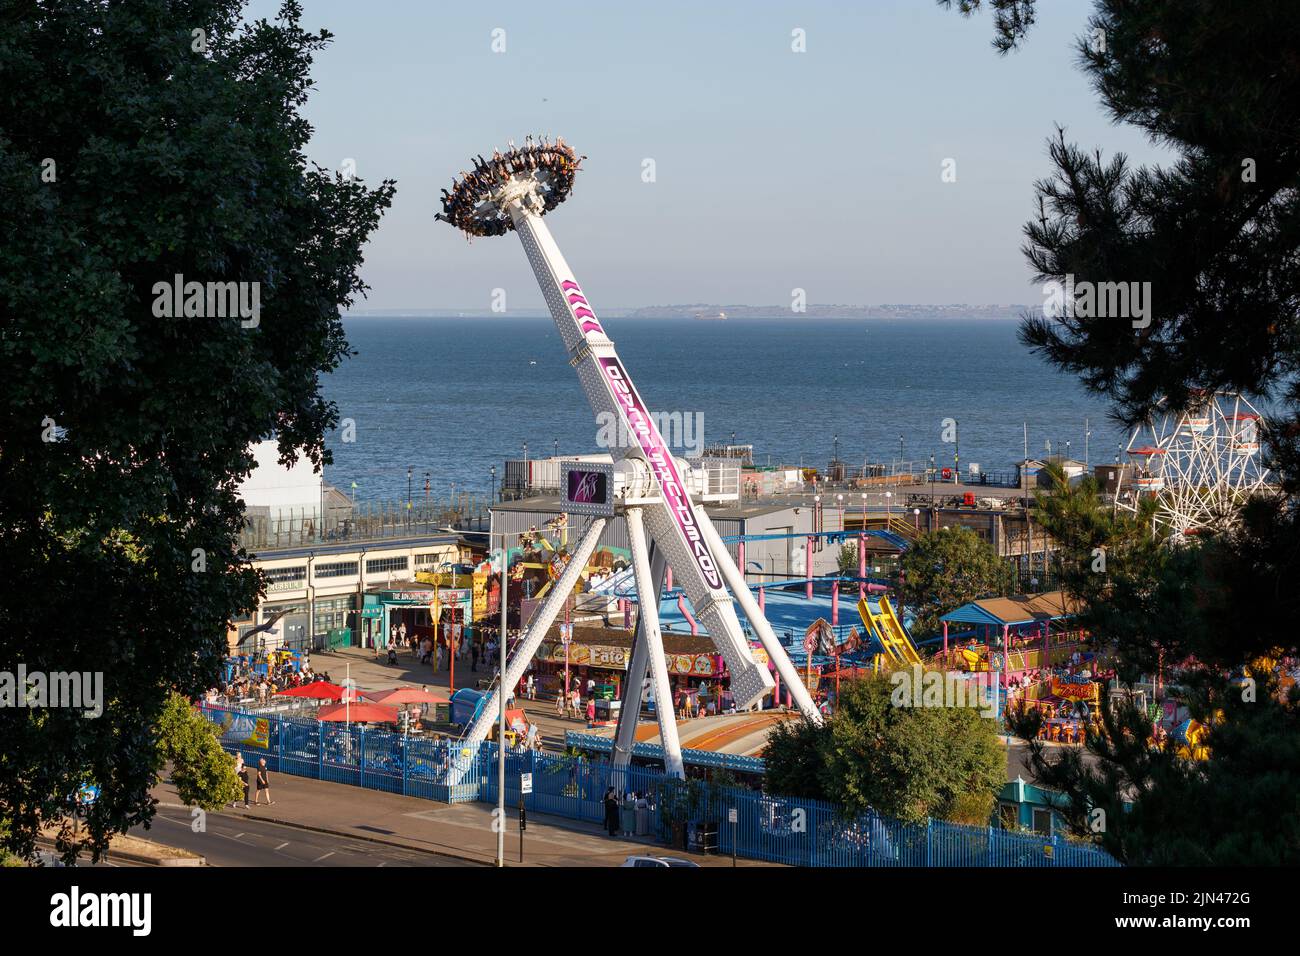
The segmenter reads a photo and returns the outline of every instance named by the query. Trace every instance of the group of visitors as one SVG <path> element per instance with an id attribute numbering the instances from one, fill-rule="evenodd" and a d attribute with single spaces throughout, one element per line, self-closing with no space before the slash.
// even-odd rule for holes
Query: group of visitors
<path id="1" fill-rule="evenodd" d="M 237 752 L 235 756 L 235 773 L 242 786 L 242 801 L 244 809 L 249 807 L 248 797 L 251 784 L 255 784 L 255 796 L 252 806 L 260 806 L 262 793 L 266 793 L 268 806 L 275 805 L 270 792 L 269 775 L 265 758 L 259 758 L 254 779 L 250 785 L 250 768 L 246 767 L 242 753 Z M 235 807 L 239 806 L 239 801 L 235 800 L 230 806 Z"/>
<path id="2" fill-rule="evenodd" d="M 512 226 L 511 219 L 495 206 L 489 211 L 480 210 L 479 205 L 489 193 L 509 181 L 512 176 L 531 175 L 546 187 L 542 195 L 545 212 L 549 211 L 565 198 L 572 188 L 574 176 L 583 159 L 558 136 L 553 144 L 544 137 L 536 142 L 530 135 L 523 146 L 517 147 L 511 142 L 506 153 L 494 150 L 490 160 L 478 155 L 473 171 L 462 174 L 453 184 L 451 191 L 442 189 L 443 211 L 435 217 L 456 226 L 471 235 L 484 236 L 505 234 Z"/>
<path id="3" fill-rule="evenodd" d="M 209 688 L 204 694 L 204 704 L 211 707 L 224 706 L 251 702 L 259 706 L 265 706 L 277 692 L 311 683 L 317 680 L 329 680 L 329 674 L 316 675 L 312 670 L 309 662 L 305 658 L 299 667 L 288 655 L 272 654 L 268 655 L 265 673 L 258 673 L 254 668 L 253 658 L 238 658 L 232 670 L 216 687 Z"/>
<path id="4" fill-rule="evenodd" d="M 603 799 L 605 827 L 610 837 L 621 835 L 625 837 L 649 835 L 650 831 L 650 817 L 654 808 L 645 794 L 638 794 L 634 791 L 629 791 L 620 799 L 614 787 L 608 787 Z"/>

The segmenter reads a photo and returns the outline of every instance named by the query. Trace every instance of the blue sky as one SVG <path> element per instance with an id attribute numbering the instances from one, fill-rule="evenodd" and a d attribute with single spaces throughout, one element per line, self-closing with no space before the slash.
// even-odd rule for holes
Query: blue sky
<path id="1" fill-rule="evenodd" d="M 1049 173 L 1045 141 L 1059 122 L 1074 141 L 1147 164 L 1169 158 L 1134 129 L 1112 125 L 1075 63 L 1073 39 L 1084 30 L 1091 3 L 1075 0 L 1046 3 L 1023 51 L 1000 58 L 990 45 L 992 26 L 987 13 L 967 19 L 928 0 L 874 0 L 858 3 L 441 3 L 400 0 L 306 0 L 305 24 L 337 35 L 314 67 L 318 87 L 305 110 L 316 131 L 308 154 L 330 168 L 352 159 L 363 180 L 397 179 L 396 200 L 367 248 L 364 278 L 373 288 L 366 309 L 488 308 L 493 288 L 506 289 L 509 312 L 542 307 L 522 252 L 513 236 L 468 243 L 448 226 L 434 221 L 440 189 L 477 154 L 531 131 L 562 135 L 588 157 L 571 199 L 547 220 L 596 308 L 691 302 L 785 304 L 798 286 L 812 303 L 1028 303 L 1042 300 L 1019 251 L 1022 224 L 1034 212 L 1032 182 Z M 791 31 L 805 30 L 807 53 L 791 52 Z M 955 159 L 957 182 L 941 181 L 942 163 Z M 505 53 L 492 52 L 493 29 L 505 30 Z M 656 182 L 641 181 L 645 158 L 655 161 Z M 258 1 L 249 13 L 269 16 L 277 4 Z"/>

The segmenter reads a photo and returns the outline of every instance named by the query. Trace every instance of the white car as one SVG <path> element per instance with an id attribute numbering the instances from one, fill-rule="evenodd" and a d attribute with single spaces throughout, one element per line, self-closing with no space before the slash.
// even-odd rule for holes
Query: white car
<path id="1" fill-rule="evenodd" d="M 680 867 L 699 868 L 699 864 L 682 858 L 663 856 L 646 856 L 634 855 L 626 858 L 620 867 L 651 867 L 655 868 L 672 867 Z"/>

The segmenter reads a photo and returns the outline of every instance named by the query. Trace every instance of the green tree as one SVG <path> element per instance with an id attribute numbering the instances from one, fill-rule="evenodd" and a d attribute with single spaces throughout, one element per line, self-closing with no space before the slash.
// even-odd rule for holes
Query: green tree
<path id="1" fill-rule="evenodd" d="M 30 855 L 38 820 L 58 814 L 83 778 L 101 786 L 85 822 L 97 852 L 112 834 L 150 818 L 158 728 L 171 691 L 192 698 L 216 681 L 231 618 L 254 607 L 260 582 L 237 544 L 244 516 L 235 488 L 252 467 L 251 444 L 274 432 L 284 461 L 303 454 L 318 466 L 327 460 L 323 434 L 338 421 L 318 382 L 349 353 L 339 313 L 366 289 L 358 277 L 363 245 L 394 193 L 387 180 L 375 188 L 309 164 L 303 154 L 312 131 L 300 113 L 311 88 L 310 63 L 331 37 L 302 30 L 298 3 L 284 2 L 279 18 L 243 24 L 239 0 L 29 3 L 0 0 L 0 348 L 5 374 L 0 379 L 0 551 L 15 583 L 0 595 L 0 667 L 103 674 L 105 714 L 94 720 L 73 709 L 0 708 L 0 801 L 9 819 L 4 845 Z M 199 295 L 189 316 L 167 317 L 165 291 L 178 275 L 184 283 L 240 283 L 249 318 L 223 317 Z"/>
<path id="2" fill-rule="evenodd" d="M 837 557 L 837 562 L 839 574 L 845 576 L 857 576 L 858 570 L 858 548 L 856 542 L 847 542 L 841 545 Z"/>
<path id="3" fill-rule="evenodd" d="M 908 670 L 892 676 L 876 675 L 843 684 L 836 713 L 820 727 L 802 720 L 773 728 L 765 755 L 767 788 L 774 793 L 831 800 L 852 815 L 871 809 L 913 823 L 929 817 L 967 821 L 983 805 L 985 822 L 992 809 L 994 796 L 1005 782 L 1006 765 L 993 720 L 982 715 L 978 707 L 934 705 L 900 706 L 897 690 L 915 675 Z"/>
<path id="4" fill-rule="evenodd" d="M 158 725 L 158 760 L 171 763 L 171 776 L 184 803 L 211 811 L 220 809 L 242 796 L 242 785 L 235 773 L 233 758 L 222 749 L 216 725 L 201 714 L 181 694 L 171 693 L 168 698 Z"/>
<path id="5" fill-rule="evenodd" d="M 932 635 L 940 629 L 940 616 L 967 602 L 1000 593 L 1007 579 L 1007 569 L 992 547 L 973 530 L 963 527 L 947 527 L 922 534 L 903 554 L 901 564 L 905 577 L 904 591 L 908 608 L 916 615 L 916 629 L 921 636 Z"/>
<path id="6" fill-rule="evenodd" d="M 765 773 L 765 789 L 773 793 L 798 798 L 828 800 L 823 779 L 825 763 L 822 728 L 802 716 L 796 719 L 776 722 L 769 733 L 764 751 Z"/>

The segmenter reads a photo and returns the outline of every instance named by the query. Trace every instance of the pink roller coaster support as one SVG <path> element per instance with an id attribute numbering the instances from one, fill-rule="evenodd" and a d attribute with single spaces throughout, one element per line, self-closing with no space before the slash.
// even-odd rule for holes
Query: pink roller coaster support
<path id="1" fill-rule="evenodd" d="M 687 607 L 685 595 L 678 596 L 677 605 L 680 612 L 689 624 L 692 636 L 697 636 L 699 632 L 697 622 Z"/>
<path id="2" fill-rule="evenodd" d="M 810 536 L 807 540 L 806 551 L 806 599 L 810 601 L 813 599 L 813 549 L 814 539 Z"/>

